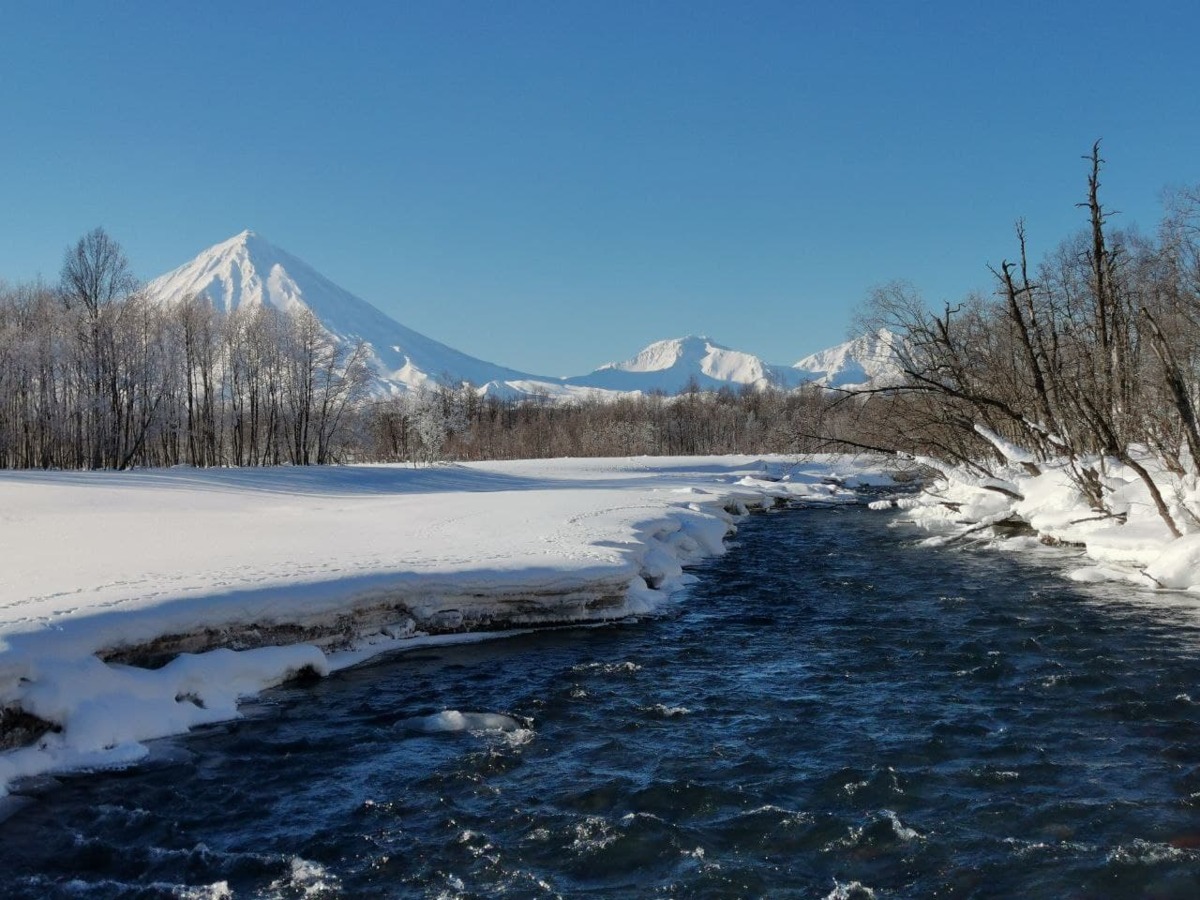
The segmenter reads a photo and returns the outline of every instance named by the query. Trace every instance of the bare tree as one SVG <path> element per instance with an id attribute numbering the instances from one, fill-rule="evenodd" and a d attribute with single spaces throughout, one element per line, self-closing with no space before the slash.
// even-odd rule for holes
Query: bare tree
<path id="1" fill-rule="evenodd" d="M 90 386 L 87 407 L 81 411 L 80 437 L 89 443 L 88 464 L 94 468 L 117 464 L 117 434 L 120 427 L 115 417 L 120 403 L 114 378 L 113 363 L 112 326 L 121 302 L 136 290 L 136 283 L 122 248 L 99 226 L 66 250 L 61 273 L 60 290 L 64 306 L 79 317 L 82 357 L 80 363 Z"/>

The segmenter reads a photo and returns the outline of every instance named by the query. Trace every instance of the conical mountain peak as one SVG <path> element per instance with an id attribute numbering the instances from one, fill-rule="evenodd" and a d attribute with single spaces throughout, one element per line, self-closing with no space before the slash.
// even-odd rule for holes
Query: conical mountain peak
<path id="1" fill-rule="evenodd" d="M 259 275 L 266 276 L 274 266 L 280 265 L 289 270 L 302 270 L 306 273 L 324 279 L 302 260 L 277 246 L 255 231 L 247 229 L 203 251 L 193 260 L 191 264 L 219 259 L 237 259 L 242 266 L 249 264 Z"/>
<path id="2" fill-rule="evenodd" d="M 374 366 L 382 385 L 401 390 L 415 388 L 427 383 L 468 381 L 480 385 L 493 381 L 530 380 L 536 377 L 471 357 L 399 324 L 367 302 L 340 287 L 299 259 L 249 229 L 202 251 L 195 259 L 149 283 L 147 293 L 163 303 L 178 302 L 189 296 L 205 296 L 216 307 L 228 312 L 245 307 L 269 306 L 286 312 L 309 309 L 337 341 L 348 343 L 365 341 L 371 345 Z"/>
<path id="3" fill-rule="evenodd" d="M 199 254 L 196 258 L 201 258 L 212 255 L 220 255 L 240 251 L 248 251 L 253 246 L 263 246 L 270 247 L 271 245 L 255 231 L 247 229 L 227 239 L 216 244 Z"/>

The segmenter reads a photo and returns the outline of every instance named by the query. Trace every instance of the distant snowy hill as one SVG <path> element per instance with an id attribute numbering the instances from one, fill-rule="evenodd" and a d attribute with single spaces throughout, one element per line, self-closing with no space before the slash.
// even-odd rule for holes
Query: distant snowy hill
<path id="1" fill-rule="evenodd" d="M 752 386 L 758 388 L 772 387 L 790 389 L 810 379 L 788 367 L 774 366 L 749 353 L 730 349 L 701 336 L 689 336 L 652 343 L 631 359 L 624 362 L 607 364 L 587 375 L 565 379 L 568 384 L 625 392 L 636 391 L 661 391 L 669 394 L 678 393 L 694 383 L 702 390 L 711 391 L 726 387 Z"/>
<path id="2" fill-rule="evenodd" d="M 878 331 L 810 355 L 796 362 L 792 367 L 806 381 L 814 382 L 824 387 L 848 389 L 895 384 L 901 379 L 901 370 L 894 350 L 900 338 L 885 328 Z"/>
<path id="3" fill-rule="evenodd" d="M 194 260 L 148 283 L 147 294 L 163 303 L 176 303 L 191 295 L 205 296 L 218 308 L 226 311 L 264 305 L 285 311 L 309 308 L 337 341 L 363 341 L 370 343 L 378 393 L 406 392 L 426 385 L 472 383 L 482 394 L 507 399 L 542 396 L 558 400 L 584 396 L 613 396 L 626 393 L 678 393 L 694 382 L 703 391 L 742 387 L 792 389 L 812 381 L 827 387 L 848 387 L 897 377 L 898 371 L 887 347 L 891 337 L 885 331 L 811 355 L 790 366 L 768 364 L 752 354 L 722 346 L 705 337 L 690 336 L 654 342 L 627 361 L 607 364 L 587 375 L 562 378 L 533 375 L 474 358 L 401 325 L 364 300 L 335 285 L 309 265 L 249 230 L 203 251 Z"/>
<path id="4" fill-rule="evenodd" d="M 334 337 L 348 341 L 364 340 L 372 344 L 374 369 L 380 380 L 404 391 L 430 382 L 467 381 L 480 386 L 489 382 L 547 380 L 471 357 L 401 325 L 365 301 L 339 287 L 299 259 L 278 248 L 251 231 L 247 231 L 209 248 L 185 265 L 150 282 L 146 291 L 161 302 L 177 302 L 189 295 L 206 295 L 215 306 L 224 310 L 266 305 L 285 311 L 308 307 Z"/>

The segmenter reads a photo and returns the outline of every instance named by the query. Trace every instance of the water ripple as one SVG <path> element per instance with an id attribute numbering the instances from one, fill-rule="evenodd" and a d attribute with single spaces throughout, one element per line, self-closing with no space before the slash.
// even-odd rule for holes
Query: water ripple
<path id="1" fill-rule="evenodd" d="M 152 764 L 129 772 L 48 780 L 28 788 L 31 801 L 0 826 L 0 893 L 7 897 L 759 897 L 1163 897 L 1200 897 L 1200 663 L 1200 639 L 1190 607 L 1115 588 L 1067 581 L 1070 556 L 923 547 L 879 512 L 808 510 L 749 521 L 739 532 L 739 549 L 710 564 L 671 618 L 620 627 L 531 634 L 496 643 L 423 651 L 273 694 L 248 718 L 157 748 Z"/>

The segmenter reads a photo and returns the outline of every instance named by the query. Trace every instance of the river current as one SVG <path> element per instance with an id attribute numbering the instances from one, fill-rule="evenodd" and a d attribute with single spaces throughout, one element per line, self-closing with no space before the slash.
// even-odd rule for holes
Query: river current
<path id="1" fill-rule="evenodd" d="M 1068 582 L 1066 554 L 916 547 L 916 535 L 863 508 L 790 510 L 747 520 L 729 554 L 697 570 L 700 579 L 666 618 L 616 626 L 539 632 L 486 643 L 415 651 L 263 697 L 243 720 L 156 745 L 151 762 L 128 771 L 63 777 L 33 787 L 30 803 L 0 826 L 0 895 L 7 897 L 858 897 L 1191 898 L 1200 896 L 1200 621 L 1188 597 Z"/>

